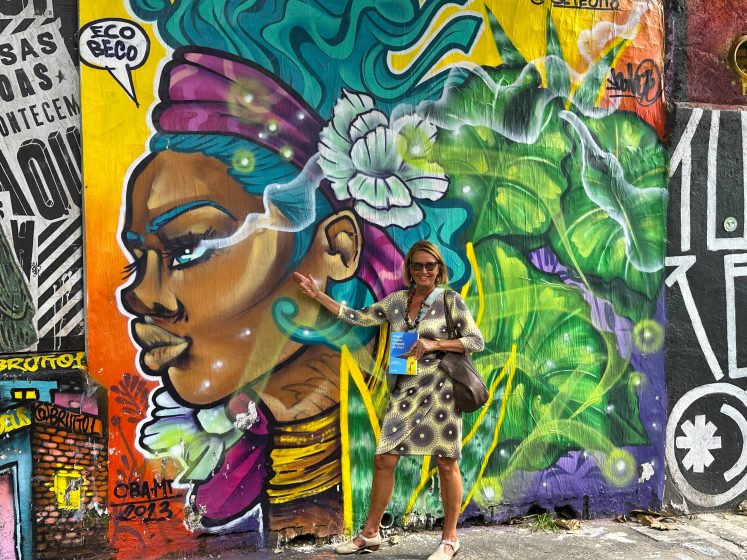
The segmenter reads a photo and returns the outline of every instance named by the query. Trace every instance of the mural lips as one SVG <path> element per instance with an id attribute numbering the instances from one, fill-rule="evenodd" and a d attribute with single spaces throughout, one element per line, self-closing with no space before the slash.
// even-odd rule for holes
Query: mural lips
<path id="1" fill-rule="evenodd" d="M 150 318 L 146 317 L 145 322 L 134 322 L 133 331 L 136 342 L 142 349 L 142 363 L 149 370 L 153 372 L 160 372 L 186 352 L 190 345 L 190 340 L 172 333 L 152 323 Z"/>

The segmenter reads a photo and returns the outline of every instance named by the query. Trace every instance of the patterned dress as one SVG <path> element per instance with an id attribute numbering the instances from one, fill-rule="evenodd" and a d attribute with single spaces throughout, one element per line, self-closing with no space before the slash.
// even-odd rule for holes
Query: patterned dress
<path id="1" fill-rule="evenodd" d="M 455 407 L 452 382 L 448 375 L 439 369 L 440 355 L 428 354 L 419 361 L 417 375 L 400 377 L 391 397 L 382 426 L 376 454 L 421 455 L 457 458 L 461 457 L 461 412 Z M 373 326 L 389 322 L 393 331 L 407 331 L 406 321 L 408 290 L 393 292 L 381 301 L 361 310 L 355 310 L 341 305 L 338 317 L 349 324 L 363 326 Z M 451 316 L 465 350 L 470 353 L 482 350 L 484 346 L 483 338 L 465 303 L 458 293 L 452 291 L 448 296 Z M 432 339 L 449 339 L 442 292 L 425 311 L 417 330 L 421 338 Z"/>

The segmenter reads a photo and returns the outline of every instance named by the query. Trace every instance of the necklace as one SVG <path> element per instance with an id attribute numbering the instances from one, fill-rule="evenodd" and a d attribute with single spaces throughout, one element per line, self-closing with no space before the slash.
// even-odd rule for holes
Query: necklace
<path id="1" fill-rule="evenodd" d="M 406 326 L 408 331 L 416 330 L 424 314 L 425 309 L 429 307 L 426 303 L 427 297 L 428 296 L 424 297 L 419 308 L 414 322 L 411 323 L 409 315 L 410 311 L 410 307 L 415 293 L 415 289 L 410 289 L 408 296 L 405 317 Z"/>

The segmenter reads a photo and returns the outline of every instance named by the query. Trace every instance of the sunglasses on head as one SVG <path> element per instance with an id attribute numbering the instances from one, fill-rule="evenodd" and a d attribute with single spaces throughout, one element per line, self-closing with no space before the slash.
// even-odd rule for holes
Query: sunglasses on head
<path id="1" fill-rule="evenodd" d="M 410 262 L 410 268 L 414 271 L 419 271 L 425 268 L 428 272 L 435 270 L 439 263 L 434 261 L 425 263 L 415 262 Z"/>

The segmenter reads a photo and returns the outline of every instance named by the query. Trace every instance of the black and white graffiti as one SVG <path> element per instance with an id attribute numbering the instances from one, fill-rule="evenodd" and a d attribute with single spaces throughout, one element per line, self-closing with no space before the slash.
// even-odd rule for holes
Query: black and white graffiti
<path id="1" fill-rule="evenodd" d="M 668 222 L 669 255 L 667 259 L 667 382 L 670 410 L 667 432 L 666 457 L 670 475 L 664 501 L 681 511 L 695 511 L 721 506 L 743 499 L 747 491 L 747 365 L 747 112 L 697 108 L 678 107 L 675 118 L 674 145 L 670 161 L 670 206 Z"/>
<path id="2" fill-rule="evenodd" d="M 1 245 L 12 251 L 0 250 L 0 270 L 3 277 L 13 281 L 0 283 L 0 353 L 31 350 L 74 350 L 83 348 L 83 310 L 80 145 L 80 114 L 78 70 L 62 30 L 78 17 L 68 4 L 58 15 L 52 2 L 18 0 L 0 5 L 0 41 L 0 201 Z"/>

